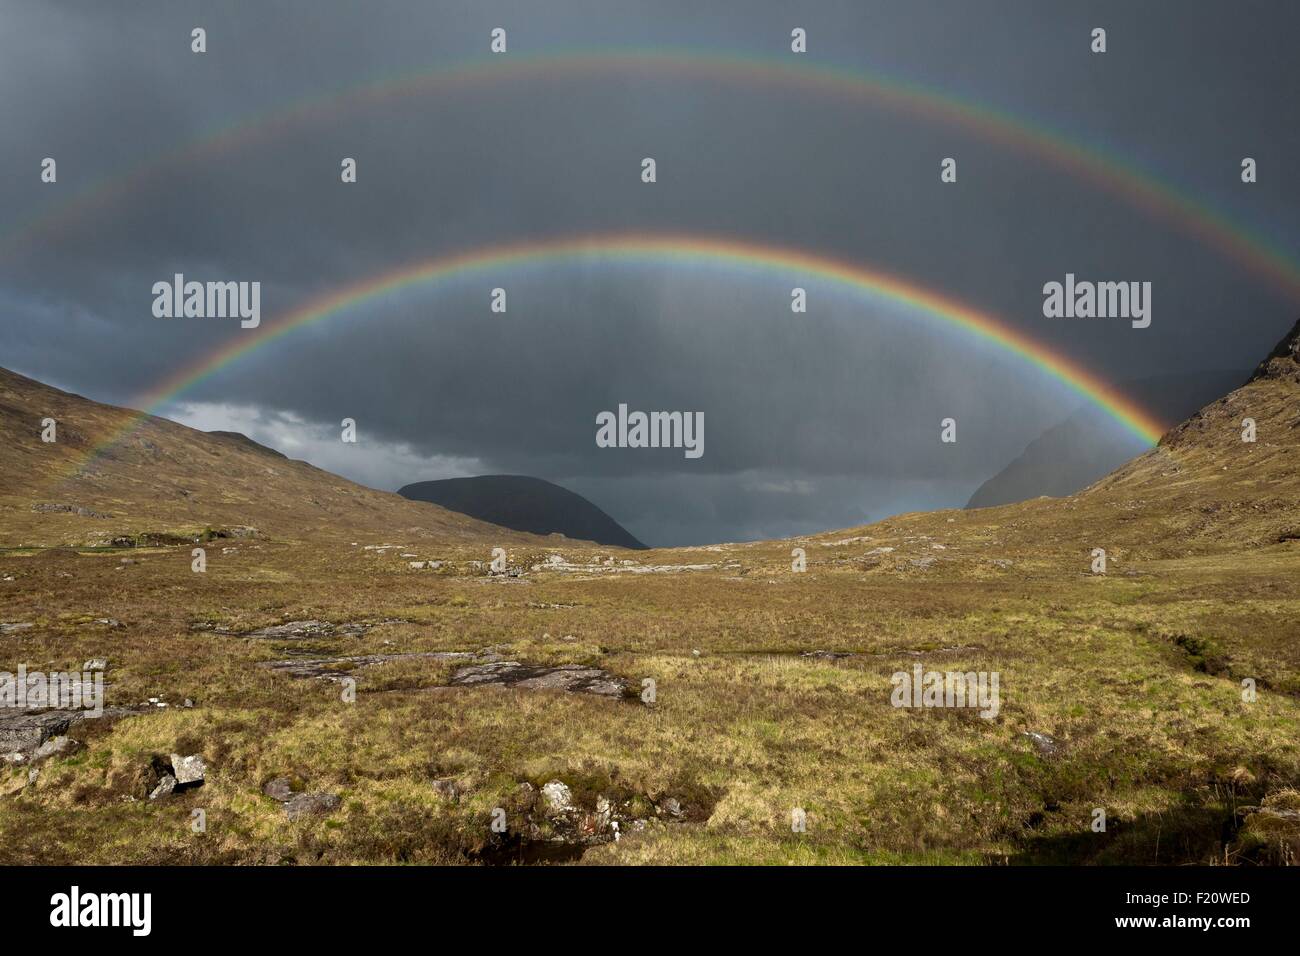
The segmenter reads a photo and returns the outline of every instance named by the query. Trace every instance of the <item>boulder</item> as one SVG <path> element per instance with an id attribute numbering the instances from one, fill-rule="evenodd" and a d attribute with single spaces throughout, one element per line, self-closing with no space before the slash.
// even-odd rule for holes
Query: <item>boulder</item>
<path id="1" fill-rule="evenodd" d="M 332 812 L 340 807 L 342 802 L 338 795 L 324 792 L 297 793 L 284 803 L 284 809 L 289 820 L 293 821 L 309 815 L 322 815 Z"/>
<path id="2" fill-rule="evenodd" d="M 0 753 L 33 751 L 51 737 L 64 734 L 73 723 L 83 718 L 83 712 L 48 711 L 40 714 L 12 713 L 8 714 L 0 713 Z"/>
<path id="3" fill-rule="evenodd" d="M 545 784 L 541 789 L 541 796 L 548 816 L 565 814 L 574 811 L 571 789 L 561 781 L 554 780 Z"/>
<path id="4" fill-rule="evenodd" d="M 1041 756 L 1048 757 L 1053 756 L 1060 748 L 1056 739 L 1044 733 L 1031 731 L 1020 734 L 1031 742 Z"/>
<path id="5" fill-rule="evenodd" d="M 206 770 L 205 761 L 201 755 L 193 755 L 182 757 L 176 754 L 171 754 L 171 761 L 172 772 L 175 777 L 178 788 L 198 786 L 204 782 Z"/>
<path id="6" fill-rule="evenodd" d="M 82 744 L 64 735 L 51 737 L 40 745 L 32 755 L 31 762 L 35 764 L 55 756 L 69 756 L 84 748 Z"/>
<path id="7" fill-rule="evenodd" d="M 267 782 L 263 788 L 263 794 L 282 803 L 291 799 L 294 794 L 291 782 L 288 777 L 277 777 Z"/>

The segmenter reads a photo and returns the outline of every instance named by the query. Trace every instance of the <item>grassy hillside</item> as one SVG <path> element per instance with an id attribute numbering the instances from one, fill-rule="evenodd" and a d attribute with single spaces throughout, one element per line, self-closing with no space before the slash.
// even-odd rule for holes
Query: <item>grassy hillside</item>
<path id="1" fill-rule="evenodd" d="M 323 535 L 334 539 L 373 528 L 440 540 L 498 536 L 506 532 L 432 505 L 410 502 L 394 494 L 371 490 L 262 446 L 237 433 L 203 432 L 151 415 L 140 422 L 134 411 L 95 403 L 0 368 L 0 438 L 6 451 L 0 457 L 0 546 L 105 545 L 118 538 L 153 540 L 196 536 L 204 531 L 251 527 L 269 537 L 317 540 Z M 42 421 L 48 417 L 57 421 L 55 443 L 42 442 Z"/>

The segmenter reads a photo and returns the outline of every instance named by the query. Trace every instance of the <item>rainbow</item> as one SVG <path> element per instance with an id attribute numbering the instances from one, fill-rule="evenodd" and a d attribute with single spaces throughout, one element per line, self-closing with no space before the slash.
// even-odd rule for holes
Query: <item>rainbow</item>
<path id="1" fill-rule="evenodd" d="M 143 408 L 79 463 L 78 470 L 125 437 L 162 406 L 246 356 L 302 329 L 403 289 L 511 267 L 586 259 L 604 262 L 706 263 L 762 273 L 825 281 L 898 304 L 946 322 L 1023 359 L 1106 412 L 1142 441 L 1153 445 L 1164 431 L 1163 424 L 1094 374 L 994 317 L 902 278 L 833 257 L 735 239 L 681 235 L 605 234 L 518 242 L 422 260 L 335 289 L 305 303 L 280 318 L 247 332 L 235 332 L 232 342 L 185 367 L 157 385 L 133 403 Z"/>
<path id="2" fill-rule="evenodd" d="M 1220 213 L 1111 152 L 1073 140 L 1046 125 L 1022 120 L 1004 111 L 931 88 L 875 73 L 816 63 L 805 56 L 762 57 L 701 50 L 639 49 L 619 52 L 572 51 L 533 56 L 508 54 L 374 80 L 359 87 L 329 93 L 207 132 L 186 145 L 129 172 L 102 179 L 54 209 L 14 226 L 0 242 L 0 259 L 15 248 L 29 231 L 55 231 L 149 183 L 168 169 L 262 141 L 297 127 L 333 117 L 340 112 L 374 106 L 413 95 L 476 92 L 494 84 L 649 71 L 668 79 L 682 76 L 740 86 L 785 88 L 838 97 L 961 128 L 1014 150 L 1021 150 L 1102 189 L 1182 231 L 1272 283 L 1286 295 L 1300 300 L 1300 265 L 1286 250 L 1235 224 Z"/>

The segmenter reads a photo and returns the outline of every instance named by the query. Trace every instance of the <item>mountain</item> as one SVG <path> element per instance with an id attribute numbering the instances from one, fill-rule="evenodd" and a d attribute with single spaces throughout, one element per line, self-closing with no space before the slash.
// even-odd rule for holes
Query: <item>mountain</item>
<path id="1" fill-rule="evenodd" d="M 1105 413 L 1091 405 L 1078 411 L 1031 442 L 1022 454 L 977 489 L 965 507 L 980 508 L 1022 501 L 1041 496 L 1064 497 L 1083 489 L 1143 451 L 1146 445 L 1134 436 L 1119 431 Z M 1130 382 L 1120 387 L 1123 392 L 1168 423 L 1181 421 L 1209 402 L 1233 389 L 1246 375 L 1240 371 L 1206 371 L 1197 373 L 1164 375 Z"/>
<path id="2" fill-rule="evenodd" d="M 1013 504 L 958 512 L 963 518 L 950 520 L 952 511 L 905 515 L 873 527 L 907 527 L 909 535 L 936 534 L 955 525 L 986 547 L 991 543 L 1007 553 L 1076 554 L 1098 547 L 1126 549 L 1130 557 L 1171 558 L 1202 554 L 1247 553 L 1300 538 L 1300 325 L 1299 321 L 1243 384 L 1210 402 L 1167 432 L 1156 447 L 1139 455 L 1081 491 L 1066 498 L 1037 498 Z M 1243 421 L 1249 417 L 1255 424 L 1255 442 L 1243 441 Z M 836 531 L 838 538 L 856 532 Z"/>
<path id="3" fill-rule="evenodd" d="M 534 477 L 514 475 L 488 475 L 419 482 L 403 486 L 397 493 L 405 498 L 437 504 L 452 511 L 518 531 L 542 535 L 559 533 L 568 538 L 633 549 L 647 548 L 601 509 L 583 497 L 551 482 Z"/>
<path id="4" fill-rule="evenodd" d="M 367 488 L 267 448 L 238 433 L 199 431 L 169 420 L 95 402 L 0 368 L 0 500 L 0 545 L 100 545 L 126 538 L 164 541 L 192 537 L 211 529 L 253 528 L 275 537 L 341 536 L 371 533 L 455 540 L 500 538 L 500 530 L 446 510 L 412 502 L 394 494 Z M 55 419 L 55 442 L 42 442 L 42 420 Z"/>

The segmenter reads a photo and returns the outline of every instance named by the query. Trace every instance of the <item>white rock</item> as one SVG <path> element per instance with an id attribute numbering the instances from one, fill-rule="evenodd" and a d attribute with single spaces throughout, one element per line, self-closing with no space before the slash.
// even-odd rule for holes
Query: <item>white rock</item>
<path id="1" fill-rule="evenodd" d="M 541 789 L 541 795 L 549 810 L 554 813 L 565 813 L 573 810 L 571 789 L 561 781 L 554 780 L 545 784 Z"/>
<path id="2" fill-rule="evenodd" d="M 171 762 L 177 785 L 186 785 L 200 783 L 204 781 L 206 770 L 205 761 L 201 755 L 190 755 L 183 758 L 176 754 L 171 754 Z"/>

